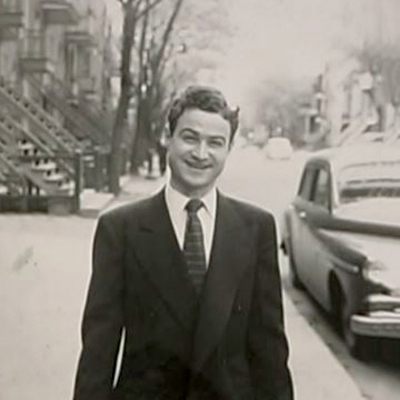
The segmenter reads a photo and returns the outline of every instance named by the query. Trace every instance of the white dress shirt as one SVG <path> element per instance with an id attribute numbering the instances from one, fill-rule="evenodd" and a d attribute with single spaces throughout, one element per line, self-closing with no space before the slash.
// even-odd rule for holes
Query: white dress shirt
<path id="1" fill-rule="evenodd" d="M 187 214 L 185 207 L 187 203 L 190 199 L 174 189 L 170 184 L 167 184 L 165 192 L 165 198 L 170 217 L 176 236 L 180 248 L 183 249 Z M 207 267 L 209 263 L 215 226 L 217 194 L 214 187 L 210 192 L 203 197 L 201 199 L 204 205 L 198 212 L 197 214 L 200 220 L 202 227 L 204 242 Z"/>

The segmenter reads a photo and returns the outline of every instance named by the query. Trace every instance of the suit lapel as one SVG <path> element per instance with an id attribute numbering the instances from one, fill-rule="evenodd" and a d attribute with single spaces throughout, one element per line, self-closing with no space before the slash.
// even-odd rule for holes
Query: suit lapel
<path id="1" fill-rule="evenodd" d="M 161 298 L 165 301 L 171 312 L 188 330 L 192 329 L 195 315 L 194 310 L 197 305 L 197 296 L 193 286 L 188 276 L 182 253 L 179 247 L 168 212 L 164 197 L 164 191 L 160 191 L 152 200 L 149 206 L 142 215 L 140 223 L 140 228 L 137 243 L 138 244 L 135 248 L 143 269 L 146 274 L 154 284 Z"/>
<path id="2" fill-rule="evenodd" d="M 248 227 L 241 217 L 234 208 L 229 200 L 218 194 L 217 215 L 214 239 L 209 269 L 203 293 L 198 322 L 194 342 L 193 365 L 198 372 L 221 338 L 229 318 L 234 301 L 236 292 L 242 275 L 248 263 L 251 240 L 251 235 Z"/>

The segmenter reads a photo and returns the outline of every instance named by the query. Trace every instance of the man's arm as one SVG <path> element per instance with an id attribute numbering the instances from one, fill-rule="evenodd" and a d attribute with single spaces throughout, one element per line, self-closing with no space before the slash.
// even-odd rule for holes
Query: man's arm
<path id="1" fill-rule="evenodd" d="M 278 263 L 276 230 L 274 218 L 269 214 L 261 216 L 260 220 L 258 254 L 258 261 L 255 278 L 249 324 L 249 332 L 248 339 L 250 372 L 256 400 L 293 400 L 293 389 L 291 377 L 287 364 L 289 350 L 284 328 L 280 272 Z"/>
<path id="2" fill-rule="evenodd" d="M 121 335 L 123 316 L 123 287 L 124 283 L 123 262 L 123 236 L 122 227 L 118 232 L 109 222 L 109 215 L 104 215 L 99 220 L 94 237 L 92 261 L 92 273 L 82 323 L 82 349 L 77 372 L 74 395 L 74 400 L 110 400 L 117 355 Z"/>

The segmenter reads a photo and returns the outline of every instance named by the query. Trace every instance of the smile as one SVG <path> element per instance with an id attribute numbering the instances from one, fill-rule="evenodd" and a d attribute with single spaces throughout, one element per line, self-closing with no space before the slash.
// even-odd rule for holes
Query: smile
<path id="1" fill-rule="evenodd" d="M 211 166 L 207 164 L 207 165 L 193 163 L 186 161 L 186 163 L 190 168 L 198 170 L 205 170 L 211 168 Z"/>

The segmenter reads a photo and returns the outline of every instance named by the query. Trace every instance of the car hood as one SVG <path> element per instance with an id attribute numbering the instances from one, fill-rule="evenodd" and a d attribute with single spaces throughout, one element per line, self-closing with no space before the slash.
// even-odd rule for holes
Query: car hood
<path id="1" fill-rule="evenodd" d="M 323 241 L 333 249 L 339 244 L 338 251 L 339 257 L 344 255 L 344 248 L 353 251 L 357 254 L 362 255 L 363 263 L 368 262 L 382 267 L 382 271 L 380 275 L 383 284 L 387 287 L 400 293 L 400 264 L 398 260 L 399 256 L 400 242 L 400 238 L 388 236 L 382 236 L 371 234 L 367 234 L 353 231 L 321 229 L 319 232 Z"/>
<path id="2" fill-rule="evenodd" d="M 373 198 L 342 205 L 338 208 L 335 214 L 338 218 L 344 218 L 344 219 L 360 221 L 370 223 L 381 224 L 400 227 L 400 198 L 391 199 L 389 198 Z"/>
<path id="3" fill-rule="evenodd" d="M 321 227 L 323 236 L 339 241 L 346 247 L 353 249 L 356 253 L 364 255 L 371 262 L 375 262 L 384 265 L 384 270 L 382 273 L 382 279 L 386 286 L 392 289 L 400 289 L 400 265 L 399 261 L 400 241 L 400 199 L 378 198 L 374 199 L 369 199 L 343 205 L 335 211 L 335 219 L 341 220 L 334 230 L 332 226 Z"/>

